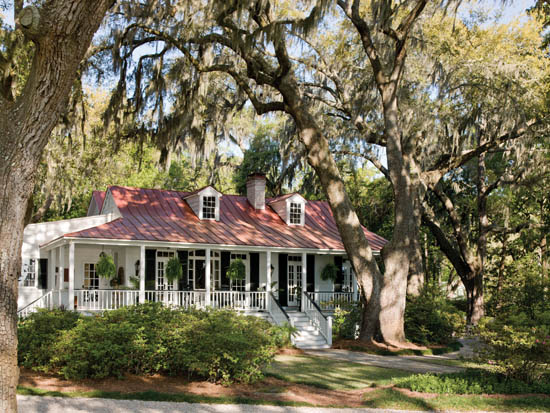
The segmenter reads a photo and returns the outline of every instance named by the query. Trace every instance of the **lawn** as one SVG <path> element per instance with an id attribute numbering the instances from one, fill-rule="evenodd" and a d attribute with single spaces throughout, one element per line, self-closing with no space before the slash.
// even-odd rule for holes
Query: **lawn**
<path id="1" fill-rule="evenodd" d="M 277 355 L 275 361 L 266 371 L 266 375 L 290 382 L 334 390 L 346 390 L 359 389 L 375 385 L 379 386 L 391 384 L 394 379 L 411 376 L 415 373 L 394 369 L 377 367 L 345 362 L 318 357 L 306 356 Z"/>

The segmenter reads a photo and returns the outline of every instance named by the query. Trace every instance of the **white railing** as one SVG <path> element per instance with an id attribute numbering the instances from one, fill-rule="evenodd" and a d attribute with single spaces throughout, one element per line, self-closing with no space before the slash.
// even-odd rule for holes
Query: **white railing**
<path id="1" fill-rule="evenodd" d="M 54 308 L 54 296 L 52 291 L 48 291 L 48 292 L 32 302 L 17 312 L 19 318 L 21 319 L 26 318 L 30 314 L 41 308 L 50 309 Z"/>
<path id="2" fill-rule="evenodd" d="M 325 338 L 329 346 L 332 346 L 332 317 L 325 317 L 318 305 L 315 303 L 309 295 L 310 293 L 302 292 L 302 308 L 310 320 L 313 325 L 318 328 L 321 333 Z"/>
<path id="3" fill-rule="evenodd" d="M 169 306 L 188 308 L 194 307 L 199 308 L 205 307 L 206 303 L 206 293 L 201 291 L 182 291 L 160 290 L 145 290 L 145 300 L 147 301 L 164 303 L 164 305 Z"/>
<path id="4" fill-rule="evenodd" d="M 210 305 L 214 308 L 229 308 L 239 310 L 254 310 L 259 311 L 267 309 L 267 293 L 264 291 L 257 292 L 243 291 L 215 291 L 210 293 Z"/>
<path id="5" fill-rule="evenodd" d="M 293 325 L 292 321 L 284 310 L 280 305 L 271 291 L 268 296 L 269 303 L 268 308 L 269 308 L 269 312 L 273 320 L 277 325 L 281 326 L 285 324 Z"/>
<path id="6" fill-rule="evenodd" d="M 95 290 L 75 290 L 75 310 L 86 311 L 94 311 L 113 310 L 123 307 L 137 304 L 139 300 L 139 290 L 115 290 L 97 289 Z"/>
<path id="7" fill-rule="evenodd" d="M 353 304 L 357 301 L 355 293 L 351 292 L 337 292 L 322 291 L 318 292 L 308 292 L 311 299 L 318 305 L 321 310 L 326 311 L 332 311 L 343 306 L 349 306 Z"/>

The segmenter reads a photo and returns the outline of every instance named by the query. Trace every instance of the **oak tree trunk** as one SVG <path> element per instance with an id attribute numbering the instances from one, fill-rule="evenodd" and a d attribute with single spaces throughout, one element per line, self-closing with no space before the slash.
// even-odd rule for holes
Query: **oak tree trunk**
<path id="1" fill-rule="evenodd" d="M 16 412 L 16 388 L 18 380 L 17 353 L 17 314 L 18 274 L 20 270 L 21 247 L 27 209 L 34 185 L 35 176 L 42 152 L 52 131 L 67 103 L 69 94 L 80 63 L 112 0 L 47 0 L 33 14 L 32 23 L 21 27 L 26 36 L 35 43 L 35 52 L 28 79 L 21 94 L 14 101 L 0 94 L 0 317 L 0 412 Z"/>

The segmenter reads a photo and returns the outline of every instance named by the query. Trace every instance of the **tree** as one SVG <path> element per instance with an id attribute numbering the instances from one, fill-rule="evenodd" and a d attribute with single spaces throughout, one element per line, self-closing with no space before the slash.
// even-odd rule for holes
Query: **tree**
<path id="1" fill-rule="evenodd" d="M 0 410 L 7 412 L 16 412 L 16 388 L 18 381 L 17 352 L 17 275 L 20 270 L 21 245 L 29 201 L 33 190 L 36 173 L 42 152 L 65 107 L 81 61 L 112 1 L 104 0 L 93 1 L 77 0 L 64 1 L 47 0 L 38 6 L 32 6 L 22 9 L 23 1 L 15 1 L 13 5 L 14 16 L 18 16 L 18 26 L 27 40 L 8 44 L 0 52 L 0 77 L 2 81 L 0 94 L 0 174 L 0 275 Z M 13 60 L 20 47 L 30 47 L 32 41 L 33 56 L 28 75 L 22 80 L 13 75 Z M 9 30 L 3 25 L 2 32 Z"/>

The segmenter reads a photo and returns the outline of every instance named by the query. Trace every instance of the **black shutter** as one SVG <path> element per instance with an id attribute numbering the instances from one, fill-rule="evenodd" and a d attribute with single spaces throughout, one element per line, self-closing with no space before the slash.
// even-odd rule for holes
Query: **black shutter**
<path id="1" fill-rule="evenodd" d="M 309 254 L 308 253 L 306 262 L 307 268 L 306 267 L 307 273 L 307 287 L 306 291 L 310 292 L 314 292 L 315 290 L 315 255 Z"/>
<path id="2" fill-rule="evenodd" d="M 287 265 L 288 267 L 288 254 L 279 254 L 278 262 L 279 272 L 279 302 L 281 306 L 288 306 L 288 278 L 287 274 L 288 270 Z"/>
<path id="3" fill-rule="evenodd" d="M 259 287 L 260 270 L 259 253 L 250 253 L 250 291 L 257 291 Z"/>
<path id="4" fill-rule="evenodd" d="M 231 253 L 228 251 L 222 251 L 221 254 L 221 289 L 224 290 L 229 290 L 230 288 L 230 281 L 228 277 L 227 276 L 227 271 L 230 264 L 230 259 Z"/>
<path id="5" fill-rule="evenodd" d="M 182 267 L 182 273 L 183 273 L 182 277 L 179 281 L 179 289 L 182 290 L 187 290 L 189 289 L 188 280 L 188 251 L 184 250 L 179 250 L 178 252 L 178 256 L 180 263 Z"/>
<path id="6" fill-rule="evenodd" d="M 334 263 L 338 269 L 336 281 L 334 283 L 334 291 L 337 292 L 341 292 L 342 290 L 343 283 L 344 279 L 342 267 L 343 267 L 343 257 L 341 256 L 334 256 Z"/>
<path id="7" fill-rule="evenodd" d="M 48 259 L 44 259 L 42 258 L 40 259 L 39 260 L 39 278 L 38 282 L 39 284 L 39 288 L 43 289 L 47 289 L 48 287 Z"/>
<path id="8" fill-rule="evenodd" d="M 145 254 L 146 261 L 145 264 L 145 275 L 146 287 L 145 285 L 146 290 L 155 290 L 155 282 L 156 276 L 155 278 L 156 266 L 156 250 L 152 249 L 146 249 Z"/>

